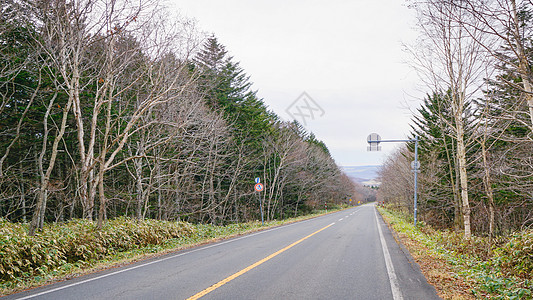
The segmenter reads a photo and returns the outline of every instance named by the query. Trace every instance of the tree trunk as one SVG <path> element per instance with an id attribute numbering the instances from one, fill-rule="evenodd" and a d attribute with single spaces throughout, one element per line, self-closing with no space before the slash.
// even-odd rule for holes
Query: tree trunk
<path id="1" fill-rule="evenodd" d="M 142 219 L 142 209 L 144 206 L 144 194 L 142 181 L 143 171 L 143 165 L 142 158 L 137 158 L 133 160 L 135 161 L 134 162 L 136 181 L 136 218 L 140 220 Z"/>
<path id="2" fill-rule="evenodd" d="M 454 212 L 454 216 L 453 223 L 455 230 L 459 230 L 463 222 L 462 217 L 461 203 L 457 177 L 458 177 L 457 166 L 457 161 L 455 158 L 453 146 L 453 141 L 451 145 L 452 149 L 449 149 L 446 141 L 446 137 L 443 137 L 443 141 L 445 149 L 448 166 L 448 173 L 450 180 L 450 186 L 452 190 L 453 198 Z M 455 175 L 454 172 L 454 168 L 455 170 Z M 442 130 L 444 131 L 444 127 Z"/>
<path id="3" fill-rule="evenodd" d="M 515 0 L 511 0 L 512 14 L 512 23 L 513 34 L 516 40 L 516 46 L 519 65 L 518 70 L 522 78 L 522 81 L 525 94 L 525 98 L 528 106 L 530 119 L 530 130 L 533 130 L 533 85 L 532 81 L 533 79 L 532 72 L 526 51 L 523 43 L 520 39 L 521 35 L 520 32 L 521 22 L 518 13 Z"/>
<path id="4" fill-rule="evenodd" d="M 104 189 L 104 177 L 105 167 L 103 161 L 100 161 L 100 166 L 99 170 L 96 181 L 97 180 L 99 199 L 99 211 L 97 225 L 98 228 L 102 230 L 104 222 L 106 215 L 106 210 L 107 200 L 105 196 Z"/>
<path id="5" fill-rule="evenodd" d="M 493 194 L 493 190 L 491 185 L 490 168 L 488 163 L 487 154 L 488 154 L 484 140 L 481 145 L 482 147 L 482 153 L 484 172 L 484 177 L 483 179 L 485 190 L 489 204 L 489 238 L 491 241 L 493 236 L 494 230 L 494 221 L 495 207 Z"/>
<path id="6" fill-rule="evenodd" d="M 466 238 L 471 238 L 471 223 L 470 216 L 471 210 L 469 202 L 468 187 L 468 179 L 466 167 L 466 150 L 464 140 L 464 129 L 463 125 L 462 114 L 458 115 L 456 112 L 457 139 L 457 150 L 459 170 L 460 184 L 462 205 L 463 211 L 463 215 L 464 233 Z"/>
<path id="7" fill-rule="evenodd" d="M 48 134 L 47 120 L 53 104 L 57 95 L 57 93 L 51 100 L 44 118 L 43 122 L 45 130 L 45 133 L 43 137 L 43 147 L 38 160 L 39 164 L 39 171 L 41 178 L 40 186 L 36 208 L 33 215 L 29 230 L 29 235 L 34 235 L 37 229 L 42 227 L 44 220 L 44 213 L 46 206 L 48 187 L 52 170 L 53 170 L 57 155 L 59 142 L 62 140 L 66 127 L 68 112 L 73 102 L 69 99 L 67 105 L 63 110 L 63 112 L 60 129 L 54 140 L 52 147 L 51 154 L 46 172 L 44 170 L 43 162 L 46 151 L 46 146 Z"/>

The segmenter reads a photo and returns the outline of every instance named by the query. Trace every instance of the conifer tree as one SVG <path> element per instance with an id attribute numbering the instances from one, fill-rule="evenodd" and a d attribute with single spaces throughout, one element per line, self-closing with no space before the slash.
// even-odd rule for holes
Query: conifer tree
<path id="1" fill-rule="evenodd" d="M 422 177 L 422 187 L 426 190 L 421 193 L 421 214 L 425 210 L 439 210 L 444 212 L 444 217 L 440 222 L 444 225 L 451 221 L 456 227 L 460 227 L 461 223 L 461 207 L 456 168 L 456 146 L 454 141 L 450 134 L 451 127 L 447 124 L 453 124 L 453 117 L 449 107 L 449 93 L 436 92 L 424 98 L 422 106 L 417 109 L 418 115 L 413 116 L 411 127 L 414 135 L 419 136 L 419 154 L 422 167 L 426 173 L 430 173 L 433 175 L 426 180 Z"/>
<path id="2" fill-rule="evenodd" d="M 419 156 L 426 177 L 422 176 L 422 187 L 427 190 L 421 194 L 422 204 L 420 208 L 436 212 L 434 216 L 441 215 L 440 226 L 447 226 L 452 223 L 457 230 L 462 226 L 462 216 L 460 194 L 458 181 L 457 142 L 454 135 L 455 121 L 451 107 L 451 91 L 445 92 L 436 92 L 424 98 L 422 106 L 417 109 L 418 114 L 413 116 L 411 128 L 414 135 L 419 136 Z M 465 138 L 469 140 L 474 132 L 474 125 L 470 122 L 465 122 Z M 464 120 L 472 120 L 472 104 L 468 102 L 465 108 Z M 467 150 L 467 158 L 470 162 L 474 149 L 470 147 Z M 410 150 L 414 153 L 414 145 L 410 145 Z"/>

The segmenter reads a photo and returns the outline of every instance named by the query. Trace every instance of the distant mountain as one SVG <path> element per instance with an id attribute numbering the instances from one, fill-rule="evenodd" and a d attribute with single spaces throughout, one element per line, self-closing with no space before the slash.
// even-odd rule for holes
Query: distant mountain
<path id="1" fill-rule="evenodd" d="M 343 171 L 354 181 L 364 185 L 378 185 L 381 183 L 377 179 L 378 175 L 377 172 L 381 166 L 379 165 L 369 165 L 365 166 L 342 166 Z"/>

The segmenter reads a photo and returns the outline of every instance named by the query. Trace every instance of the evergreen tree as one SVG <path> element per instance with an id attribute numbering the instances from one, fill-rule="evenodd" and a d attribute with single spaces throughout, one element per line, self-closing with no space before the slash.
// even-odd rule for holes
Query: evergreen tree
<path id="1" fill-rule="evenodd" d="M 483 142 L 486 149 L 487 168 L 486 177 L 490 176 L 490 190 L 495 211 L 494 229 L 496 233 L 515 228 L 529 222 L 529 214 L 533 206 L 532 202 L 527 200 L 531 198 L 531 182 L 533 182 L 533 171 L 531 167 L 531 162 L 533 143 L 533 133 L 529 124 L 530 120 L 529 109 L 524 93 L 521 88 L 522 78 L 514 69 L 514 60 L 507 56 L 497 67 L 498 73 L 493 79 L 487 79 L 488 88 L 484 93 L 484 97 L 480 98 L 477 103 L 481 111 L 478 116 L 485 129 Z M 527 49 L 529 64 L 533 61 L 533 47 Z M 506 55 L 507 49 L 502 49 L 501 55 Z M 508 222 L 511 218 L 515 222 Z"/>
<path id="2" fill-rule="evenodd" d="M 413 117 L 411 126 L 413 134 L 419 137 L 419 159 L 425 176 L 421 176 L 421 189 L 424 191 L 420 193 L 420 214 L 429 213 L 434 216 L 442 216 L 436 220 L 439 226 L 447 227 L 452 224 L 458 229 L 462 223 L 461 206 L 457 174 L 456 142 L 453 137 L 454 119 L 451 109 L 450 98 L 450 91 L 446 92 L 436 92 L 424 98 L 422 106 L 417 109 L 418 114 Z M 409 149 L 414 153 L 414 144 L 410 144 Z M 466 131 L 472 134 L 472 128 Z"/>
<path id="3" fill-rule="evenodd" d="M 215 75 L 222 71 L 222 67 L 226 58 L 227 52 L 222 44 L 220 44 L 214 35 L 213 35 L 208 38 L 204 44 L 202 49 L 196 54 L 194 61 L 197 65 L 201 67 L 203 72 L 211 72 Z"/>
<path id="4" fill-rule="evenodd" d="M 257 92 L 251 90 L 252 83 L 237 62 L 233 62 L 233 57 L 229 56 L 224 46 L 219 43 L 215 36 L 211 36 L 204 44 L 203 48 L 198 54 L 195 59 L 195 63 L 201 71 L 200 87 L 205 97 L 208 104 L 214 109 L 223 111 L 228 121 L 232 124 L 236 131 L 236 138 L 240 140 L 245 138 L 257 148 L 259 144 L 253 143 L 263 134 L 267 134 L 271 128 L 271 123 L 277 120 L 277 116 L 268 110 L 262 100 L 257 97 Z"/>

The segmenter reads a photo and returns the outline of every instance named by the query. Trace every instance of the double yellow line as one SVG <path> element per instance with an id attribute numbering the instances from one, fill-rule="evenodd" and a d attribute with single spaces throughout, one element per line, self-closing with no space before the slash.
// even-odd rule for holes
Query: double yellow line
<path id="1" fill-rule="evenodd" d="M 335 224 L 332 223 L 310 234 L 274 253 L 239 271 L 204 290 L 194 295 L 186 300 L 193 300 L 198 299 L 204 296 L 220 287 L 251 270 L 269 260 L 289 249 L 305 240 L 318 233 Z"/>

